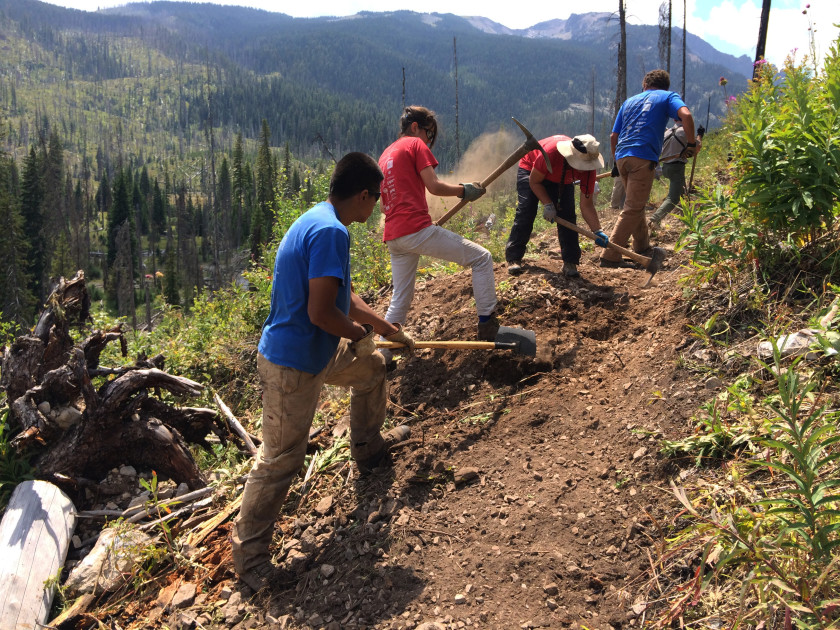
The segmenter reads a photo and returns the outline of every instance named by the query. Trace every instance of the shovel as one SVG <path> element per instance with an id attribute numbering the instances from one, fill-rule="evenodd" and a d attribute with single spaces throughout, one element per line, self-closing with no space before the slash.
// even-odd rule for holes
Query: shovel
<path id="1" fill-rule="evenodd" d="M 517 354 L 534 357 L 536 353 L 536 337 L 534 331 L 518 328 L 500 326 L 495 341 L 463 341 L 459 340 L 449 341 L 415 341 L 415 348 L 482 350 L 510 350 Z M 381 340 L 377 340 L 375 345 L 379 348 L 387 348 L 392 349 L 403 348 L 405 344 Z"/>

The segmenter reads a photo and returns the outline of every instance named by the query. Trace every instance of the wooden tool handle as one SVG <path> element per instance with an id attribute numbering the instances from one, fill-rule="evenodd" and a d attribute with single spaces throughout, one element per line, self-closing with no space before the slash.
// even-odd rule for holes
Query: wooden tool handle
<path id="1" fill-rule="evenodd" d="M 484 179 L 480 181 L 481 188 L 486 188 L 502 174 L 521 159 L 533 149 L 531 147 L 523 145 L 513 153 L 489 175 Z M 436 226 L 442 226 L 468 202 L 466 200 L 462 200 L 435 222 Z"/>
<path id="2" fill-rule="evenodd" d="M 516 343 L 497 342 L 489 341 L 463 341 L 455 340 L 453 341 L 415 341 L 415 348 L 450 349 L 516 349 Z M 401 343 L 380 340 L 376 340 L 376 346 L 380 348 L 399 348 L 406 347 Z"/>
<path id="3" fill-rule="evenodd" d="M 607 248 L 612 249 L 633 260 L 641 264 L 645 269 L 651 261 L 651 258 L 642 255 L 630 250 L 609 242 Z M 573 223 L 567 221 L 557 216 L 556 222 L 565 227 L 581 234 L 594 241 L 597 237 L 594 233 Z"/>

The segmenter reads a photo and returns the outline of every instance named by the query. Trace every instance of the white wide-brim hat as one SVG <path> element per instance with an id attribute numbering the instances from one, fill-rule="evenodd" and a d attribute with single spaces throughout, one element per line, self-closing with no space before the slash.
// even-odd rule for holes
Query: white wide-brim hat
<path id="1" fill-rule="evenodd" d="M 593 170 L 604 167 L 604 160 L 599 151 L 600 143 L 591 135 L 586 134 L 575 136 L 572 140 L 560 141 L 557 144 L 557 150 L 566 160 L 571 167 L 577 170 Z"/>

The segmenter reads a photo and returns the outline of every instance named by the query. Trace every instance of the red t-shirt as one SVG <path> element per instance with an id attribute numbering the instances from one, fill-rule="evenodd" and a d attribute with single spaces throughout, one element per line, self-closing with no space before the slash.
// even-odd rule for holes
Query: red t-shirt
<path id="1" fill-rule="evenodd" d="M 379 159 L 379 166 L 385 176 L 381 186 L 381 198 L 382 210 L 385 217 L 383 240 L 387 241 L 416 232 L 432 224 L 426 197 L 426 189 L 419 172 L 428 167 L 436 167 L 438 162 L 426 144 L 418 138 L 406 136 L 400 138 L 387 148 Z"/>
<path id="2" fill-rule="evenodd" d="M 519 167 L 529 171 L 536 170 L 545 175 L 545 180 L 556 183 L 561 183 L 560 179 L 564 171 L 565 159 L 557 149 L 557 142 L 562 141 L 571 141 L 569 137 L 562 135 L 555 135 L 539 141 L 549 158 L 552 168 L 552 173 L 548 172 L 544 156 L 541 151 L 535 149 L 524 156 L 519 163 Z M 580 179 L 581 192 L 586 195 L 593 195 L 596 178 L 596 170 L 577 170 L 568 165 L 565 168 L 565 174 L 563 184 L 570 184 Z"/>

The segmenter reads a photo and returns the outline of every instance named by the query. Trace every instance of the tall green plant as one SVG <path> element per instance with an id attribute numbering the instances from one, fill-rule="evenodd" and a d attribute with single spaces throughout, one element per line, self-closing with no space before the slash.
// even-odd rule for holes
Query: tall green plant
<path id="1" fill-rule="evenodd" d="M 767 240 L 797 243 L 807 242 L 832 225 L 837 211 L 836 201 L 840 193 L 840 121 L 835 78 L 826 75 L 837 70 L 837 48 L 835 44 L 821 77 L 814 77 L 806 61 L 797 64 L 791 56 L 786 61 L 782 77 L 777 80 L 770 64 L 762 64 L 749 92 L 739 99 L 734 111 L 736 129 L 733 146 L 735 170 L 738 175 L 734 188 L 734 196 L 764 233 Z"/>

